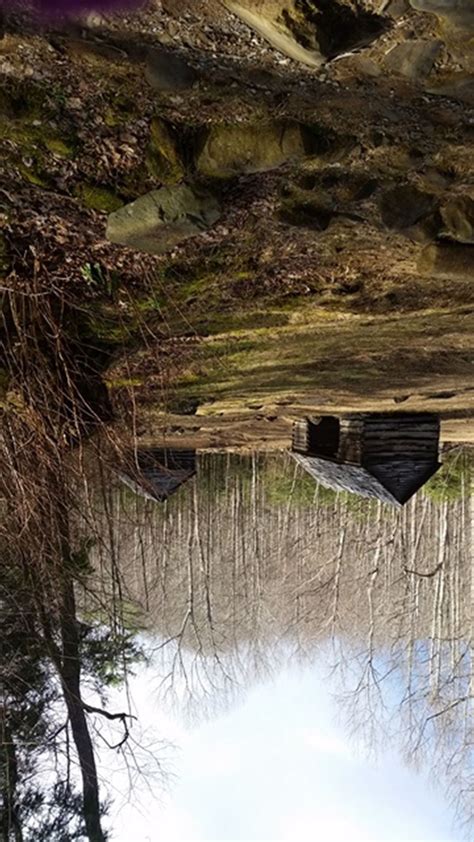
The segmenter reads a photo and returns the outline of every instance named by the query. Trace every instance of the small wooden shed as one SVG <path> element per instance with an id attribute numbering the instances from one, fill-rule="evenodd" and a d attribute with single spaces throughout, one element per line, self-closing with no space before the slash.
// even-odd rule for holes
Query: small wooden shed
<path id="1" fill-rule="evenodd" d="M 127 458 L 119 474 L 122 481 L 137 494 L 151 500 L 163 502 L 176 492 L 187 481 L 196 474 L 196 451 L 187 449 L 143 448 L 139 448 Z"/>
<path id="2" fill-rule="evenodd" d="M 336 490 L 348 491 L 366 497 L 374 498 L 398 506 L 405 504 L 439 468 L 439 442 L 440 424 L 438 415 L 426 413 L 354 413 L 337 416 L 324 416 L 296 421 L 293 428 L 292 455 L 300 465 L 324 486 Z"/>

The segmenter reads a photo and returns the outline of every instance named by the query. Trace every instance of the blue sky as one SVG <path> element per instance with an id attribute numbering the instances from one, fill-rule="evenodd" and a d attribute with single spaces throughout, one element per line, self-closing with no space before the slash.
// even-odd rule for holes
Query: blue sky
<path id="1" fill-rule="evenodd" d="M 150 779 L 152 793 L 140 782 L 129 799 L 126 780 L 108 756 L 105 776 L 115 799 L 113 823 L 115 842 L 260 842 L 274 840 L 301 842 L 318 839 L 327 842 L 371 842 L 427 840 L 434 842 L 460 839 L 453 829 L 454 816 L 441 791 L 432 788 L 427 772 L 418 774 L 405 766 L 397 756 L 389 752 L 369 761 L 359 746 L 348 738 L 337 718 L 337 710 L 320 664 L 309 668 L 285 669 L 278 678 L 250 689 L 244 698 L 230 710 L 205 723 L 187 727 L 178 716 L 165 715 L 156 700 L 154 672 L 139 675 L 130 689 L 143 727 L 171 740 L 177 747 L 171 752 L 173 777 L 167 793 Z"/>

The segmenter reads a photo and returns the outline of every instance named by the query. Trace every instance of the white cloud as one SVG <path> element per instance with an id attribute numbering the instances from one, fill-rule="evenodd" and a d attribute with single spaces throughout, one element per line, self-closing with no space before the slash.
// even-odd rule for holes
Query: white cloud
<path id="1" fill-rule="evenodd" d="M 335 755 L 339 757 L 344 757 L 349 760 L 354 759 L 354 754 L 349 742 L 344 740 L 337 734 L 312 728 L 301 729 L 301 737 L 305 746 L 321 753 Z"/>
<path id="2" fill-rule="evenodd" d="M 446 826 L 448 811 L 440 798 L 427 792 L 425 782 L 402 768 L 395 758 L 384 754 L 378 769 L 365 761 L 365 752 L 333 724 L 333 708 L 321 685 L 314 690 L 314 675 L 308 672 L 307 687 L 300 677 L 288 672 L 279 682 L 253 689 L 246 704 L 199 727 L 185 730 L 179 720 L 164 715 L 157 704 L 152 684 L 141 677 L 132 688 L 137 710 L 144 727 L 151 726 L 162 737 L 169 736 L 179 747 L 173 762 L 176 777 L 172 784 L 172 796 L 154 802 L 143 781 L 137 785 L 132 804 L 127 796 L 127 780 L 118 780 L 118 787 L 125 804 L 112 820 L 115 842 L 203 842 L 207 840 L 277 840 L 281 842 L 313 842 L 316 838 L 328 842 L 360 842 L 419 839 L 432 841 L 437 838 L 433 831 Z"/>
<path id="3" fill-rule="evenodd" d="M 145 836 L 143 842 L 178 842 L 193 842 L 202 838 L 195 818 L 188 812 L 170 803 L 166 808 L 159 816 L 155 822 L 153 830 L 149 831 L 148 839 Z"/>
<path id="4" fill-rule="evenodd" d="M 333 809 L 328 810 L 320 809 L 309 811 L 300 811 L 288 816 L 282 823 L 278 837 L 281 842 L 314 842 L 315 838 L 328 842 L 368 842 L 367 829 L 357 825 L 351 818 L 343 815 L 332 804 Z"/>
<path id="5" fill-rule="evenodd" d="M 233 743 L 231 742 L 217 743 L 213 745 L 205 741 L 198 740 L 194 741 L 190 740 L 187 745 L 188 751 L 192 752 L 194 770 L 201 778 L 206 777 L 221 777 L 236 774 L 242 761 L 241 751 L 237 742 Z"/>
<path id="6" fill-rule="evenodd" d="M 202 838 L 198 825 L 194 817 L 188 811 L 170 802 L 159 811 L 156 804 L 150 805 L 151 812 L 145 811 L 140 813 L 132 808 L 123 811 L 115 823 L 113 837 L 116 842 L 144 842 L 199 842 Z"/>

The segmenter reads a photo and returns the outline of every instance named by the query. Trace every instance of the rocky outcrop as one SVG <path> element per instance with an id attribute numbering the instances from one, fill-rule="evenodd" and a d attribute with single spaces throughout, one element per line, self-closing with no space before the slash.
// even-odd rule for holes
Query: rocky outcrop
<path id="1" fill-rule="evenodd" d="M 285 22 L 285 11 L 287 21 L 290 14 L 289 3 L 275 4 L 260 4 L 260 8 L 256 9 L 254 5 L 235 2 L 235 0 L 224 0 L 225 6 L 262 37 L 268 41 L 275 49 L 294 60 L 314 68 L 320 67 L 324 62 L 324 57 L 315 42 L 310 50 L 300 43 Z"/>
<path id="2" fill-rule="evenodd" d="M 204 175 L 216 178 L 229 178 L 241 174 L 267 171 L 276 168 L 289 161 L 300 159 L 315 150 L 312 141 L 311 131 L 297 123 L 277 121 L 267 124 L 243 124 L 214 126 L 209 132 L 196 158 L 196 169 Z"/>
<path id="3" fill-rule="evenodd" d="M 212 226 L 220 217 L 220 209 L 217 201 L 211 194 L 183 185 L 175 187 L 165 187 L 151 192 L 113 213 L 109 216 L 106 235 L 110 241 L 141 251 L 154 254 L 164 253 L 185 239 L 198 235 Z"/>
<path id="4" fill-rule="evenodd" d="M 418 262 L 418 269 L 420 274 L 443 280 L 462 281 L 474 281 L 474 248 L 463 245 L 434 243 L 424 248 L 420 255 Z"/>
<path id="5" fill-rule="evenodd" d="M 165 93 L 175 93 L 192 88 L 198 78 L 196 71 L 182 58 L 174 53 L 161 48 L 156 47 L 149 50 L 146 58 L 145 75 L 148 82 L 155 90 Z"/>
<path id="6" fill-rule="evenodd" d="M 433 95 L 448 97 L 459 101 L 474 107 L 474 76 L 461 72 L 450 74 L 447 78 L 440 77 L 436 84 L 425 89 L 427 92 Z"/>
<path id="7" fill-rule="evenodd" d="M 416 80 L 426 78 L 430 73 L 442 46 L 442 41 L 438 40 L 431 41 L 420 39 L 406 41 L 397 45 L 388 52 L 385 58 L 384 63 L 385 68 L 391 73 L 395 73 L 411 80 Z"/>
<path id="8" fill-rule="evenodd" d="M 450 57 L 457 67 L 472 73 L 474 69 L 474 51 L 473 47 L 474 25 L 474 3 L 470 0 L 410 0 L 412 7 L 420 11 L 424 11 L 436 15 L 438 19 L 438 30 L 449 51 Z M 455 92 L 445 94 L 457 98 Z"/>
<path id="9" fill-rule="evenodd" d="M 474 244 L 474 198 L 470 196 L 456 196 L 447 201 L 441 208 L 441 215 L 444 225 L 444 233 L 452 239 L 462 243 L 470 244 Z"/>
<path id="10" fill-rule="evenodd" d="M 294 60 L 314 68 L 319 68 L 326 60 L 354 47 L 367 45 L 385 30 L 387 23 L 381 16 L 344 1 L 333 0 L 329 3 L 323 0 L 240 0 L 223 0 L 225 6 L 258 34 L 269 42 L 275 49 Z"/>
<path id="11" fill-rule="evenodd" d="M 397 186 L 383 193 L 380 199 L 380 209 L 382 221 L 387 228 L 402 231 L 411 227 L 432 213 L 435 208 L 436 203 L 433 196 L 420 190 L 413 185 L 407 184 Z"/>
<path id="12" fill-rule="evenodd" d="M 386 228 L 394 230 L 416 242 L 425 243 L 433 241 L 437 236 L 442 226 L 442 221 L 439 213 L 437 197 L 420 189 L 412 184 L 402 184 L 385 191 L 379 199 L 379 206 L 382 222 Z"/>

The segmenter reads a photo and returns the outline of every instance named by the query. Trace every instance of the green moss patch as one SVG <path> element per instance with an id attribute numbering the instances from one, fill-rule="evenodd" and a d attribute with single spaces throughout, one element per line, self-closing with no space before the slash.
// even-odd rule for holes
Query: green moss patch
<path id="1" fill-rule="evenodd" d="M 74 145 L 58 137 L 45 138 L 44 143 L 49 152 L 59 157 L 65 158 L 69 158 L 73 157 L 75 150 Z"/>
<path id="2" fill-rule="evenodd" d="M 146 164 L 149 172 L 152 177 L 165 184 L 175 184 L 181 181 L 184 177 L 185 173 L 184 168 L 177 150 L 177 146 L 171 130 L 166 123 L 155 117 L 151 122 L 150 140 L 146 157 Z"/>
<path id="3" fill-rule="evenodd" d="M 36 162 L 33 162 L 31 167 L 24 164 L 18 165 L 18 170 L 23 179 L 32 185 L 44 188 L 50 187 L 52 183 L 45 172 L 40 168 Z"/>
<path id="4" fill-rule="evenodd" d="M 11 168 L 16 170 L 25 181 L 38 187 L 47 188 L 54 186 L 54 178 L 49 174 L 51 155 L 62 158 L 72 158 L 76 150 L 76 142 L 74 129 L 70 122 L 64 119 L 62 104 L 56 100 L 54 90 L 46 90 L 30 81 L 22 83 L 6 85 L 0 93 L 0 109 L 2 113 L 0 124 L 0 141 L 8 141 L 3 146 L 2 153 L 4 160 Z"/>
<path id="5" fill-rule="evenodd" d="M 76 190 L 76 194 L 82 203 L 88 208 L 93 210 L 111 213 L 123 206 L 124 202 L 110 189 L 87 183 L 79 185 Z"/>

